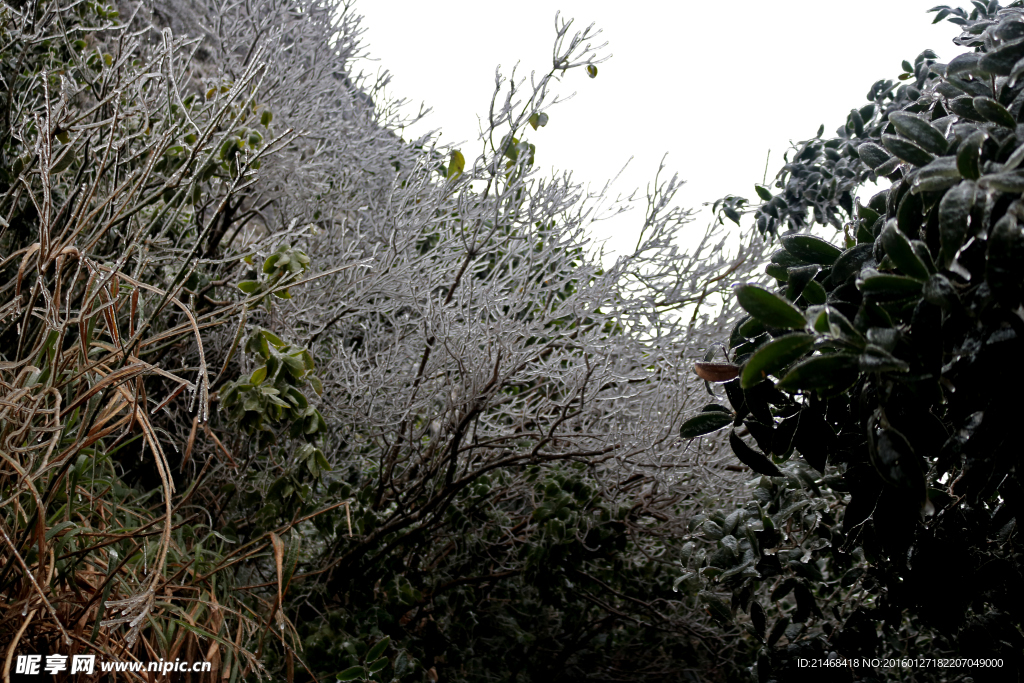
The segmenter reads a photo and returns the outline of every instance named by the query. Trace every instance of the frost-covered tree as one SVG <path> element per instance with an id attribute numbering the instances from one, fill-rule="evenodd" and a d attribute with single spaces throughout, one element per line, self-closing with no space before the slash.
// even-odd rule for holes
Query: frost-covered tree
<path id="1" fill-rule="evenodd" d="M 495 92 L 477 150 L 440 149 L 432 138 L 402 140 L 402 109 L 349 67 L 358 50 L 359 20 L 351 7 L 304 0 L 124 4 L 116 10 L 93 3 L 4 5 L 0 46 L 5 92 L 0 199 L 4 356 L 3 546 L 7 657 L 39 647 L 128 658 L 206 657 L 230 677 L 257 676 L 268 666 L 290 679 L 338 673 L 479 679 L 672 678 L 687 666 L 727 666 L 729 653 L 709 644 L 719 631 L 672 592 L 671 571 L 690 512 L 703 498 L 730 494 L 731 472 L 676 436 L 699 390 L 688 368 L 733 323 L 733 311 L 719 303 L 727 275 L 744 276 L 758 263 L 756 241 L 726 256 L 717 222 L 693 251 L 675 246 L 690 215 L 672 205 L 677 179 L 652 187 L 636 249 L 605 269 L 585 238 L 595 203 L 567 176 L 547 178 L 534 168 L 533 132 L 549 123 L 554 90 L 562 80 L 596 71 L 595 33 L 557 20 L 552 69 L 527 80 L 496 76 Z"/>

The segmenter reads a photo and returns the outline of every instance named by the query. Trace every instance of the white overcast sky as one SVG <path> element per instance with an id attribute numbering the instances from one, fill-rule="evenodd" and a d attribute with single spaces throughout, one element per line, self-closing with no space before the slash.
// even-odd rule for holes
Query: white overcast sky
<path id="1" fill-rule="evenodd" d="M 680 206 L 695 208 L 730 193 L 756 200 L 752 184 L 761 181 L 769 149 L 768 181 L 778 170 L 790 142 L 810 138 L 823 123 L 829 136 L 843 123 L 850 109 L 866 104 L 865 95 L 874 81 L 899 75 L 902 60 L 912 61 L 923 49 L 932 48 L 944 63 L 963 50 L 951 42 L 958 28 L 944 21 L 933 26 L 927 11 L 937 0 L 770 0 L 695 1 L 521 0 L 498 2 L 483 0 L 356 0 L 355 11 L 364 16 L 362 42 L 371 61 L 360 60 L 354 67 L 372 73 L 385 68 L 393 77 L 386 95 L 433 108 L 425 121 L 403 135 L 407 140 L 433 129 L 441 129 L 440 142 L 478 152 L 479 119 L 488 109 L 497 65 L 506 75 L 518 61 L 520 74 L 550 69 L 555 13 L 574 20 L 573 31 L 594 23 L 611 59 L 600 65 L 597 79 L 590 80 L 581 69 L 568 72 L 556 92 L 574 98 L 549 110 L 550 123 L 528 136 L 537 146 L 537 164 L 543 169 L 572 170 L 574 179 L 597 191 L 633 157 L 614 188 L 620 194 L 648 186 L 666 152 L 666 170 L 687 181 L 677 198 Z M 595 239 L 608 238 L 609 249 L 631 250 L 643 219 L 643 206 L 624 216 L 592 226 Z M 711 215 L 705 211 L 693 227 L 701 231 Z"/>

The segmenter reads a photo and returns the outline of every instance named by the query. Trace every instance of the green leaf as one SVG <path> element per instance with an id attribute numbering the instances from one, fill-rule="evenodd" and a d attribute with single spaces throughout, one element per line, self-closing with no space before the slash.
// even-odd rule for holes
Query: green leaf
<path id="1" fill-rule="evenodd" d="M 882 244 L 886 253 L 892 261 L 902 272 L 911 277 L 922 281 L 927 280 L 930 275 L 926 266 L 915 253 L 908 239 L 897 227 L 895 221 L 891 220 L 886 223 L 881 234 Z"/>
<path id="2" fill-rule="evenodd" d="M 856 148 L 859 158 L 867 164 L 870 168 L 875 169 L 891 159 L 893 157 L 887 151 L 878 145 L 870 142 L 865 142 Z"/>
<path id="3" fill-rule="evenodd" d="M 870 269 L 862 272 L 856 283 L 858 289 L 868 298 L 872 300 L 894 300 L 908 298 L 920 295 L 923 285 L 922 281 L 907 276 L 884 274 Z"/>
<path id="4" fill-rule="evenodd" d="M 911 74 L 914 72 L 914 68 L 909 61 L 903 59 L 902 64 L 903 71 Z"/>
<path id="5" fill-rule="evenodd" d="M 256 369 L 252 374 L 250 378 L 250 384 L 257 386 L 261 384 L 266 379 L 267 373 L 267 369 L 265 365 Z"/>
<path id="6" fill-rule="evenodd" d="M 946 70 L 947 78 L 960 73 L 970 72 L 976 69 L 983 54 L 975 52 L 969 52 L 955 56 L 947 65 Z"/>
<path id="7" fill-rule="evenodd" d="M 907 138 L 923 150 L 938 155 L 944 154 L 948 148 L 948 144 L 942 133 L 922 118 L 901 112 L 896 112 L 889 115 L 889 120 L 900 134 Z"/>
<path id="8" fill-rule="evenodd" d="M 699 599 L 703 603 L 708 614 L 718 623 L 724 626 L 730 624 L 733 618 L 732 612 L 727 602 L 722 598 L 710 592 L 701 590 L 698 594 Z"/>
<path id="9" fill-rule="evenodd" d="M 815 305 L 820 305 L 825 303 L 827 299 L 827 293 L 822 285 L 817 280 L 812 280 L 807 283 L 802 292 L 802 297 L 808 304 Z"/>
<path id="10" fill-rule="evenodd" d="M 987 74 L 1006 76 L 1011 74 L 1014 66 L 1024 55 L 1024 42 L 1017 40 L 1000 46 L 984 54 L 978 62 L 978 69 Z"/>
<path id="11" fill-rule="evenodd" d="M 782 472 L 762 453 L 748 446 L 733 430 L 730 434 L 730 445 L 734 453 L 741 462 L 749 467 L 755 472 L 762 475 L 776 477 L 783 476 Z"/>
<path id="12" fill-rule="evenodd" d="M 781 639 L 790 623 L 789 617 L 783 617 L 775 623 L 766 641 L 768 646 L 772 647 Z"/>
<path id="13" fill-rule="evenodd" d="M 738 327 L 738 333 L 747 339 L 752 339 L 759 336 L 767 331 L 763 324 L 758 320 L 756 318 L 750 317 Z"/>
<path id="14" fill-rule="evenodd" d="M 743 284 L 735 288 L 736 296 L 738 301 L 745 311 L 770 327 L 789 329 L 802 329 L 806 323 L 803 313 L 797 308 L 784 299 L 756 285 L 750 284 Z"/>
<path id="15" fill-rule="evenodd" d="M 731 414 L 717 411 L 703 412 L 683 423 L 680 429 L 680 437 L 690 439 L 712 433 L 721 429 L 727 426 L 733 422 L 733 418 Z"/>
<path id="16" fill-rule="evenodd" d="M 741 387 L 747 389 L 762 381 L 769 374 L 773 374 L 803 356 L 813 348 L 814 335 L 798 333 L 779 337 L 759 348 L 750 358 L 744 366 L 741 377 Z"/>
<path id="17" fill-rule="evenodd" d="M 820 238 L 811 235 L 802 234 L 784 236 L 779 239 L 786 250 L 806 263 L 812 263 L 826 265 L 832 265 L 842 252 L 840 248 Z"/>
<path id="18" fill-rule="evenodd" d="M 273 115 L 271 111 L 265 110 L 261 115 L 260 121 L 261 125 L 265 127 L 269 126 L 273 119 Z"/>
<path id="19" fill-rule="evenodd" d="M 985 119 L 1011 129 L 1016 129 L 1016 121 L 1007 109 L 994 99 L 987 97 L 980 96 L 974 98 L 972 103 L 976 111 Z"/>
<path id="20" fill-rule="evenodd" d="M 759 639 L 764 640 L 766 633 L 766 615 L 764 609 L 758 601 L 752 601 L 749 612 L 752 624 L 754 627 L 755 632 Z"/>
<path id="21" fill-rule="evenodd" d="M 587 73 L 590 78 L 596 78 L 598 71 L 597 67 L 594 65 L 588 65 L 586 68 Z"/>
<path id="22" fill-rule="evenodd" d="M 258 290 L 260 284 L 256 281 L 249 280 L 245 280 L 238 283 L 238 288 L 246 294 L 252 294 Z"/>
<path id="23" fill-rule="evenodd" d="M 238 150 L 240 141 L 236 136 L 229 136 L 224 142 L 220 150 L 220 158 L 223 160 L 229 160 L 234 154 Z"/>
<path id="24" fill-rule="evenodd" d="M 540 127 L 546 126 L 548 119 L 548 115 L 545 113 L 534 113 L 529 117 L 528 121 L 534 130 L 536 130 Z"/>
<path id="25" fill-rule="evenodd" d="M 758 195 L 762 200 L 766 202 L 771 201 L 772 195 L 770 191 L 764 186 L 759 184 L 755 184 L 755 190 Z"/>
<path id="26" fill-rule="evenodd" d="M 1009 173 L 1000 173 L 985 175 L 978 181 L 979 187 L 990 188 L 1002 192 L 1017 194 L 1024 192 L 1024 176 L 1019 172 L 1011 172 Z"/>
<path id="27" fill-rule="evenodd" d="M 389 661 L 386 657 L 381 657 L 368 665 L 368 671 L 371 673 L 376 673 L 384 669 L 388 665 Z"/>
<path id="28" fill-rule="evenodd" d="M 969 95 L 964 95 L 948 101 L 949 109 L 955 114 L 965 119 L 976 121 L 984 121 L 985 119 L 975 108 L 973 102 L 973 97 Z"/>
<path id="29" fill-rule="evenodd" d="M 812 357 L 794 366 L 776 386 L 787 391 L 797 391 L 824 390 L 832 388 L 849 386 L 856 378 L 858 367 L 858 356 L 845 354 L 826 354 Z"/>
<path id="30" fill-rule="evenodd" d="M 364 667 L 360 666 L 354 666 L 345 670 L 338 674 L 337 679 L 339 681 L 353 681 L 365 678 L 368 674 Z"/>
<path id="31" fill-rule="evenodd" d="M 937 273 L 932 275 L 924 287 L 923 294 L 925 300 L 942 308 L 948 310 L 958 309 L 961 305 L 959 295 L 956 289 L 949 279 L 941 274 Z"/>
<path id="32" fill-rule="evenodd" d="M 908 363 L 894 356 L 884 349 L 874 344 L 868 344 L 859 359 L 858 364 L 860 372 L 888 372 L 893 371 L 904 372 L 908 372 L 910 368 Z"/>
<path id="33" fill-rule="evenodd" d="M 73 147 L 70 146 L 65 148 L 58 158 L 53 163 L 49 171 L 54 174 L 59 173 L 68 168 L 75 158 Z"/>
<path id="34" fill-rule="evenodd" d="M 923 166 L 928 164 L 934 159 L 933 155 L 910 142 L 900 137 L 889 135 L 882 135 L 882 144 L 886 149 L 899 159 L 917 166 Z"/>
<path id="35" fill-rule="evenodd" d="M 996 299 L 1009 308 L 1015 308 L 1020 304 L 1022 287 L 1021 266 L 1024 261 L 1024 234 L 1013 216 L 1007 213 L 995 224 L 988 239 L 985 278 Z"/>
<path id="36" fill-rule="evenodd" d="M 844 283 L 852 276 L 859 272 L 862 266 L 872 258 L 873 243 L 860 244 L 844 251 L 836 260 L 833 266 L 831 275 L 833 282 L 839 285 Z"/>
<path id="37" fill-rule="evenodd" d="M 458 150 L 453 150 L 450 156 L 450 160 L 446 177 L 450 179 L 456 178 L 463 173 L 465 165 L 465 159 L 462 153 Z"/>
<path id="38" fill-rule="evenodd" d="M 365 661 L 369 662 L 375 660 L 376 660 L 382 656 L 390 644 L 390 637 L 386 636 L 367 651 L 365 658 Z"/>
<path id="39" fill-rule="evenodd" d="M 780 265 L 774 263 L 770 263 L 765 266 L 765 272 L 774 278 L 783 282 L 788 281 L 788 269 Z"/>
<path id="40" fill-rule="evenodd" d="M 968 231 L 970 215 L 974 205 L 977 192 L 977 187 L 974 182 L 967 180 L 952 188 L 945 193 L 939 205 L 939 233 L 941 248 L 940 262 L 942 266 L 948 268 L 957 252 L 963 243 Z"/>
<path id="41" fill-rule="evenodd" d="M 809 265 L 789 269 L 788 273 L 787 286 L 785 294 L 787 299 L 791 301 L 796 301 L 799 297 L 806 286 L 820 271 L 819 265 Z"/>

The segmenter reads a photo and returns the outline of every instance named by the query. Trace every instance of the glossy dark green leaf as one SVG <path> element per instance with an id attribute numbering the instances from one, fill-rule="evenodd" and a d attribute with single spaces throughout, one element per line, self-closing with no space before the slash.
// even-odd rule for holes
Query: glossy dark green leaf
<path id="1" fill-rule="evenodd" d="M 1024 145 L 1019 145 L 1002 165 L 1001 170 L 1002 172 L 1006 172 L 1014 170 L 1018 168 L 1024 160 Z"/>
<path id="2" fill-rule="evenodd" d="M 906 192 L 903 197 L 897 209 L 897 227 L 905 234 L 909 236 L 917 236 L 923 220 L 923 200 L 919 194 L 911 192 Z"/>
<path id="3" fill-rule="evenodd" d="M 890 153 L 902 160 L 917 166 L 923 166 L 931 162 L 934 158 L 934 156 L 906 139 L 897 136 L 889 135 L 882 135 L 882 144 Z"/>
<path id="4" fill-rule="evenodd" d="M 930 277 L 923 290 L 923 295 L 926 301 L 938 306 L 947 310 L 952 310 L 960 307 L 960 303 L 959 294 L 951 282 L 944 275 L 936 273 Z"/>
<path id="5" fill-rule="evenodd" d="M 948 144 L 943 134 L 928 122 L 921 118 L 910 114 L 896 112 L 889 115 L 889 120 L 900 134 L 922 149 L 933 154 L 941 155 L 946 152 Z M 897 155 L 913 163 L 917 163 L 898 154 Z"/>
<path id="6" fill-rule="evenodd" d="M 698 594 L 700 600 L 708 614 L 718 623 L 724 626 L 731 623 L 733 616 L 728 602 L 713 593 L 701 590 Z"/>
<path id="7" fill-rule="evenodd" d="M 923 285 L 922 281 L 906 276 L 880 273 L 876 271 L 863 271 L 857 280 L 857 287 L 865 296 L 875 300 L 894 300 L 912 297 L 920 294 Z"/>
<path id="8" fill-rule="evenodd" d="M 337 681 L 355 681 L 366 677 L 368 673 L 364 667 L 360 666 L 353 666 L 339 673 L 337 676 Z"/>
<path id="9" fill-rule="evenodd" d="M 590 64 L 586 68 L 587 73 L 590 78 L 596 78 L 597 74 L 598 74 L 598 70 L 597 66 Z"/>
<path id="10" fill-rule="evenodd" d="M 757 194 L 762 200 L 766 202 L 771 201 L 772 195 L 770 191 L 764 186 L 759 184 L 755 184 L 755 190 Z"/>
<path id="11" fill-rule="evenodd" d="M 969 52 L 955 56 L 947 65 L 946 72 L 947 77 L 962 73 L 969 73 L 978 70 L 978 63 L 983 55 L 983 53 Z"/>
<path id="12" fill-rule="evenodd" d="M 790 268 L 788 272 L 786 296 L 790 301 L 795 301 L 801 294 L 804 288 L 820 270 L 819 265 L 810 265 Z"/>
<path id="13" fill-rule="evenodd" d="M 849 122 L 848 126 L 852 126 L 852 129 L 857 137 L 862 137 L 864 130 L 864 120 L 858 109 L 852 109 L 849 115 Z"/>
<path id="14" fill-rule="evenodd" d="M 756 318 L 750 317 L 740 325 L 738 331 L 745 339 L 752 339 L 759 336 L 767 331 L 767 328 Z"/>
<path id="15" fill-rule="evenodd" d="M 802 297 L 808 304 L 815 305 L 825 304 L 827 297 L 827 293 L 822 284 L 815 280 L 811 280 L 804 288 L 802 292 Z"/>
<path id="16" fill-rule="evenodd" d="M 1013 67 L 1009 76 L 1009 86 L 1014 87 L 1018 82 L 1022 74 L 1024 74 L 1024 58 L 1016 62 Z"/>
<path id="17" fill-rule="evenodd" d="M 955 114 L 963 118 L 974 121 L 982 121 L 986 120 L 975 108 L 973 102 L 973 97 L 970 95 L 964 95 L 948 101 L 949 109 Z"/>
<path id="18" fill-rule="evenodd" d="M 769 374 L 773 374 L 806 354 L 813 348 L 814 335 L 797 333 L 779 337 L 759 348 L 751 357 L 744 366 L 741 378 L 741 384 L 742 388 L 748 388 L 761 381 Z"/>
<path id="19" fill-rule="evenodd" d="M 1001 46 L 984 54 L 978 62 L 978 70 L 985 74 L 1005 76 L 1011 74 L 1014 64 L 1024 56 L 1024 41 L 1017 40 Z"/>
<path id="20" fill-rule="evenodd" d="M 745 311 L 770 327 L 789 329 L 802 329 L 806 323 L 803 313 L 786 300 L 756 285 L 750 284 L 744 284 L 736 287 L 735 292 L 738 301 Z"/>
<path id="21" fill-rule="evenodd" d="M 1024 234 L 1013 216 L 1007 213 L 994 226 L 988 239 L 985 278 L 996 299 L 1010 308 L 1015 308 L 1020 304 L 1023 278 L 1021 270 L 1024 263 Z"/>
<path id="22" fill-rule="evenodd" d="M 714 411 L 708 411 L 699 414 L 683 423 L 680 429 L 680 436 L 683 438 L 694 438 L 715 432 L 727 426 L 733 422 L 733 416 L 729 413 Z"/>
<path id="23" fill-rule="evenodd" d="M 984 119 L 1012 129 L 1016 129 L 1016 122 L 1012 115 L 1006 108 L 995 100 L 989 97 L 980 96 L 974 98 L 972 102 L 975 109 Z"/>
<path id="24" fill-rule="evenodd" d="M 917 175 L 917 179 L 923 179 L 939 177 L 948 177 L 959 178 L 961 175 L 957 168 L 955 158 L 948 156 L 940 156 L 924 167 L 920 169 Z"/>
<path id="25" fill-rule="evenodd" d="M 787 391 L 808 390 L 822 390 L 838 387 L 848 386 L 856 378 L 859 357 L 847 354 L 827 354 L 812 357 L 794 366 L 782 379 L 776 387 Z"/>
<path id="26" fill-rule="evenodd" d="M 924 266 L 930 277 L 930 275 L 936 272 L 936 268 L 933 257 L 929 248 L 926 243 L 921 240 L 910 240 L 911 247 L 915 254 Z"/>
<path id="27" fill-rule="evenodd" d="M 816 236 L 804 234 L 790 235 L 781 237 L 780 241 L 786 250 L 806 263 L 813 263 L 825 265 L 832 265 L 842 252 L 840 248 Z"/>
<path id="28" fill-rule="evenodd" d="M 868 449 L 870 461 L 883 480 L 891 486 L 911 490 L 924 498 L 927 493 L 920 461 L 909 441 L 901 432 L 885 426 L 884 422 L 879 418 L 880 408 L 868 421 Z"/>
<path id="29" fill-rule="evenodd" d="M 963 182 L 947 191 L 940 202 L 939 211 L 939 234 L 941 246 L 941 265 L 948 268 L 956 253 L 963 243 L 968 231 L 970 215 L 974 205 L 977 192 L 977 187 L 975 183 L 969 180 Z"/>
<path id="30" fill-rule="evenodd" d="M 752 601 L 749 612 L 752 624 L 754 628 L 755 632 L 759 639 L 764 640 L 766 633 L 766 615 L 763 607 L 756 601 Z"/>
<path id="31" fill-rule="evenodd" d="M 873 344 L 868 344 L 858 361 L 858 367 L 861 372 L 908 372 L 910 368 L 908 363 L 894 356 L 884 349 Z"/>
<path id="32" fill-rule="evenodd" d="M 831 277 L 833 281 L 838 284 L 844 283 L 851 277 L 858 273 L 864 264 L 872 260 L 873 244 L 860 244 L 844 251 L 836 260 L 833 266 Z"/>
<path id="33" fill-rule="evenodd" d="M 898 157 L 894 156 L 887 161 L 874 169 L 877 176 L 889 176 L 896 172 L 903 161 Z"/>
<path id="34" fill-rule="evenodd" d="M 733 430 L 730 434 L 730 445 L 734 453 L 741 462 L 751 468 L 755 472 L 767 476 L 783 476 L 781 471 L 774 465 L 768 457 L 747 445 Z"/>
<path id="35" fill-rule="evenodd" d="M 881 234 L 882 243 L 886 253 L 899 270 L 910 277 L 921 280 L 927 280 L 930 275 L 925 265 L 916 255 L 908 239 L 897 227 L 894 221 L 888 221 Z"/>
<path id="36" fill-rule="evenodd" d="M 999 173 L 984 175 L 978 182 L 980 187 L 988 188 L 1003 192 L 1016 194 L 1024 192 L 1024 174 L 1019 172 Z"/>
<path id="37" fill-rule="evenodd" d="M 370 662 L 377 660 L 384 654 L 390 644 L 390 637 L 386 636 L 368 650 L 365 657 L 365 661 Z"/>
<path id="38" fill-rule="evenodd" d="M 783 419 L 776 427 L 774 431 L 772 443 L 772 452 L 777 455 L 783 455 L 787 454 L 792 450 L 793 446 L 794 437 L 800 422 L 801 411 L 790 417 Z"/>
<path id="39" fill-rule="evenodd" d="M 798 583 L 794 588 L 794 593 L 797 603 L 796 609 L 793 613 L 793 619 L 794 623 L 803 623 L 810 617 L 812 613 L 820 615 L 822 614 L 817 606 L 813 595 L 809 588 L 803 583 Z"/>
<path id="40" fill-rule="evenodd" d="M 774 263 L 770 263 L 765 266 L 765 272 L 769 275 L 776 279 L 784 282 L 788 280 L 788 269 L 780 265 Z"/>
<path id="41" fill-rule="evenodd" d="M 870 142 L 866 142 L 857 147 L 857 152 L 861 160 L 874 170 L 891 159 L 892 155 L 880 146 Z"/>
<path id="42" fill-rule="evenodd" d="M 956 184 L 960 181 L 960 177 L 958 173 L 955 177 L 951 176 L 938 176 L 923 178 L 919 177 L 914 181 L 911 192 L 915 194 L 926 192 L 935 192 L 942 191 Z"/>
<path id="43" fill-rule="evenodd" d="M 869 226 L 874 224 L 874 222 L 881 216 L 878 212 L 869 206 L 861 205 L 858 201 L 857 210 L 857 218 L 862 219 L 864 223 Z"/>
<path id="44" fill-rule="evenodd" d="M 774 624 L 766 642 L 769 647 L 773 647 L 781 638 L 784 634 L 790 623 L 789 617 L 783 617 Z"/>

